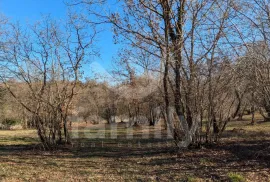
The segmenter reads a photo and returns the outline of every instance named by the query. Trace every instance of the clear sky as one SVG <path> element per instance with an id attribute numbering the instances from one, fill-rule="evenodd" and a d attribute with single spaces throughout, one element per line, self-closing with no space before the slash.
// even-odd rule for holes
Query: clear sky
<path id="1" fill-rule="evenodd" d="M 67 12 L 67 8 L 62 0 L 0 0 L 0 12 L 6 16 L 12 21 L 18 21 L 22 24 L 32 23 L 36 21 L 41 19 L 42 15 L 49 15 L 55 19 L 64 19 Z M 111 67 L 111 61 L 113 56 L 116 56 L 117 51 L 120 46 L 113 43 L 113 34 L 107 26 L 107 30 L 103 32 L 99 35 L 97 45 L 100 49 L 100 53 L 101 57 L 96 59 L 96 63 L 94 64 L 99 64 L 103 69 L 103 71 L 106 70 L 110 71 Z M 91 76 L 90 71 L 91 70 L 90 65 L 86 65 L 83 69 L 86 75 L 87 76 Z M 99 72 L 99 69 L 94 71 Z"/>

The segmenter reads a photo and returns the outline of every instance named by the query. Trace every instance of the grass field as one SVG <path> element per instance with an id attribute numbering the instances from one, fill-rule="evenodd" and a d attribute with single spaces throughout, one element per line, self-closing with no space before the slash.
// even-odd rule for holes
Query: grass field
<path id="1" fill-rule="evenodd" d="M 0 131 L 0 181 L 119 181 L 226 181 L 270 181 L 270 122 L 260 122 L 253 126 L 249 125 L 249 116 L 247 116 L 244 121 L 234 121 L 230 123 L 219 145 L 206 147 L 178 152 L 175 148 L 172 140 L 164 135 L 165 130 L 160 133 L 162 137 L 156 138 L 159 133 L 157 128 L 149 127 L 149 129 L 137 127 L 133 130 L 133 136 L 126 136 L 130 132 L 125 128 L 125 124 L 118 124 L 116 132 L 109 130 L 107 125 L 105 129 L 98 126 L 85 126 L 82 124 L 73 128 L 74 138 L 72 146 L 67 146 L 58 151 L 52 152 L 47 152 L 40 150 L 35 130 Z M 92 137 L 99 132 L 104 133 L 103 137 L 99 138 Z M 142 133 L 146 134 L 148 130 L 150 135 L 142 135 Z"/>

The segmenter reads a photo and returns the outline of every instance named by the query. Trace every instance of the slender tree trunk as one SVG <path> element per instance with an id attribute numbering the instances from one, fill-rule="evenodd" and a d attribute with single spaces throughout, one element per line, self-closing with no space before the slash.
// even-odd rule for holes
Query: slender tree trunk
<path id="1" fill-rule="evenodd" d="M 252 117 L 251 124 L 254 125 L 255 123 L 255 115 L 254 117 L 255 113 L 255 109 L 254 106 L 252 106 L 251 111 Z"/>

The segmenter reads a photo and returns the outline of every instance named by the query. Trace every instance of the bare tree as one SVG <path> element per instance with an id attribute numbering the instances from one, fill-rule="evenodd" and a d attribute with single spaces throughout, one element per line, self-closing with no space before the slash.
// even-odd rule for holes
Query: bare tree
<path id="1" fill-rule="evenodd" d="M 244 76 L 246 77 L 246 82 L 250 84 L 250 89 L 252 92 L 250 95 L 251 106 L 254 114 L 254 111 L 258 109 L 265 119 L 265 120 L 269 120 L 269 114 L 270 110 L 269 103 L 269 40 L 270 16 L 269 18 L 270 10 L 270 1 L 266 0 L 252 0 L 250 1 L 239 1 L 239 2 L 243 8 L 237 9 L 238 15 L 246 25 L 241 27 L 243 34 L 249 34 L 249 37 L 246 41 L 246 50 L 244 54 L 239 58 L 241 66 L 245 68 Z"/>
<path id="2" fill-rule="evenodd" d="M 198 130 L 200 121 L 202 122 L 203 114 L 206 101 L 201 98 L 205 97 L 206 92 L 200 92 L 200 87 L 205 89 L 208 84 L 207 109 L 210 126 L 213 120 L 215 107 L 212 101 L 218 97 L 224 97 L 221 95 L 214 96 L 213 76 L 214 77 L 213 69 L 217 55 L 225 55 L 229 53 L 225 50 L 235 50 L 234 43 L 230 38 L 237 30 L 234 24 L 235 10 L 234 11 L 235 3 L 233 0 L 219 1 L 188 1 L 184 0 L 174 1 L 167 0 L 157 1 L 132 0 L 120 2 L 123 8 L 122 10 L 118 12 L 111 10 L 104 12 L 94 14 L 100 19 L 99 23 L 112 23 L 117 41 L 126 43 L 133 47 L 153 56 L 156 58 L 156 65 L 162 65 L 161 72 L 163 76 L 163 95 L 166 114 L 166 120 L 171 129 L 174 134 L 176 143 L 178 147 L 186 147 L 195 140 L 195 135 Z M 92 6 L 99 1 L 83 1 L 77 0 L 75 4 L 86 6 L 88 11 L 93 12 Z M 203 81 L 200 69 L 201 64 L 207 67 L 207 82 Z M 220 58 L 221 62 L 229 60 Z"/>
<path id="3" fill-rule="evenodd" d="M 63 143 L 67 144 L 70 143 L 70 135 L 68 131 L 68 123 L 67 118 L 77 86 L 80 75 L 80 66 L 84 63 L 85 59 L 94 54 L 90 49 L 92 45 L 96 33 L 93 30 L 93 34 L 88 33 L 89 29 L 87 25 L 70 15 L 69 19 L 64 28 L 60 27 L 57 22 L 52 20 L 48 17 L 32 26 L 30 29 L 24 30 L 18 25 L 11 25 L 8 39 L 6 39 L 6 49 L 1 52 L 6 57 L 1 67 L 6 73 L 1 75 L 1 79 L 7 89 L 10 93 L 26 110 L 32 114 L 39 137 L 45 149 L 54 149 L 58 144 Z M 19 94 L 14 89 L 18 84 L 11 84 L 7 81 L 12 78 L 16 80 L 17 83 L 22 85 L 27 88 L 28 94 L 23 97 L 19 97 Z M 62 129 L 64 132 L 62 135 Z"/>

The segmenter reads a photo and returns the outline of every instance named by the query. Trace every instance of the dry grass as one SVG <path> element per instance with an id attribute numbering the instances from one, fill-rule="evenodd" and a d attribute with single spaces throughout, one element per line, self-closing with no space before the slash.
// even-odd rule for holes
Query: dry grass
<path id="1" fill-rule="evenodd" d="M 157 128 L 149 127 L 149 130 L 145 128 L 134 128 L 133 133 L 133 139 L 128 139 L 125 135 L 132 130 L 126 128 L 124 124 L 120 124 L 116 133 L 112 133 L 109 126 L 104 127 L 81 124 L 73 130 L 75 138 L 72 146 L 67 146 L 58 151 L 52 152 L 48 152 L 42 151 L 37 148 L 37 139 L 36 132 L 32 130 L 10 131 L 0 131 L 0 181 L 119 181 L 207 181 L 228 181 L 232 179 L 240 178 L 246 181 L 266 181 L 270 178 L 269 163 L 270 159 L 269 155 L 270 137 L 268 133 L 270 128 L 270 123 L 259 123 L 253 126 L 249 125 L 249 120 L 245 117 L 246 121 L 235 121 L 230 123 L 221 144 L 216 146 L 179 152 L 175 150 L 172 140 L 165 137 L 159 138 L 155 138 L 155 132 Z M 99 138 L 90 138 L 99 132 L 104 133 L 103 137 Z M 244 132 L 233 131 L 234 128 L 242 128 Z M 145 137 L 142 133 L 146 133 L 149 131 L 149 138 Z M 111 138 L 112 134 L 116 134 L 117 138 Z"/>
<path id="2" fill-rule="evenodd" d="M 11 146 L 14 145 L 28 145 L 33 144 L 38 142 L 35 130 L 18 130 L 14 131 L 10 130 L 0 130 L 0 146 L 3 145 Z"/>

